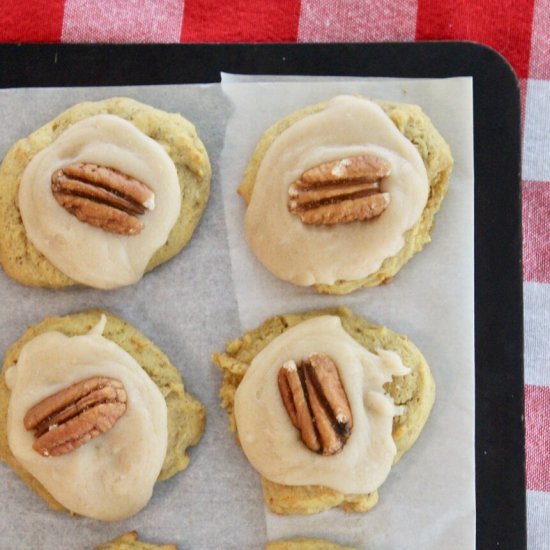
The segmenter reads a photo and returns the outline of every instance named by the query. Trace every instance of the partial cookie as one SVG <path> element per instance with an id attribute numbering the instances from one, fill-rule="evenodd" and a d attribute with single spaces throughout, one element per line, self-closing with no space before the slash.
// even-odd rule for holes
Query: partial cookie
<path id="1" fill-rule="evenodd" d="M 354 550 L 354 548 L 348 546 L 344 547 L 339 545 L 322 539 L 314 538 L 296 538 L 286 540 L 274 541 L 267 544 L 266 543 L 265 550 Z"/>
<path id="2" fill-rule="evenodd" d="M 138 539 L 138 533 L 135 531 L 131 531 L 116 538 L 95 548 L 95 550 L 156 550 L 154 549 L 163 550 L 177 550 L 177 546 L 174 544 L 160 545 L 150 543 L 146 543 Z"/>
<path id="3" fill-rule="evenodd" d="M 198 443 L 205 426 L 206 412 L 201 403 L 186 392 L 179 372 L 157 346 L 127 322 L 111 314 L 96 309 L 60 317 L 48 317 L 40 323 L 29 328 L 17 342 L 6 352 L 0 384 L 0 425 L 9 427 L 12 432 L 8 440 L 8 430 L 0 429 L 0 457 L 38 494 L 54 509 L 74 512 L 102 519 L 119 519 L 133 513 L 149 499 L 155 479 L 166 480 L 188 466 L 187 448 Z M 48 440 L 37 446 L 43 440 L 35 426 L 29 425 L 27 431 L 21 417 L 44 399 L 75 385 L 98 377 L 111 379 L 116 382 L 93 384 L 95 390 L 107 391 L 109 385 L 117 388 L 116 398 L 110 397 L 105 403 L 126 402 L 126 409 L 109 425 L 111 411 L 102 411 L 102 423 L 94 417 L 89 425 L 98 427 L 100 431 L 82 446 L 72 445 L 75 427 L 53 419 L 46 419 L 46 424 L 65 426 L 66 433 L 57 437 L 56 430 L 49 431 L 57 441 Z M 61 475 L 79 477 L 86 471 L 93 476 L 96 465 L 98 470 L 93 486 L 100 497 L 105 489 L 101 481 L 108 487 L 122 483 L 123 504 L 112 495 L 99 505 L 74 503 L 75 495 L 53 497 L 58 485 L 52 482 L 53 490 L 46 488 L 52 477 Z M 139 495 L 134 505 L 126 492 L 126 479 L 131 480 L 125 464 L 135 467 L 141 461 L 142 470 L 138 476 L 140 481 L 134 484 Z M 52 451 L 60 442 L 70 444 L 60 456 L 54 456 Z M 32 475 L 21 462 L 27 461 L 40 472 Z M 114 508 L 115 518 L 108 517 L 107 503 Z M 17 401 L 9 400 L 13 391 L 17 391 Z M 117 381 L 121 383 L 123 392 L 120 397 Z M 151 487 L 146 486 L 146 477 L 150 477 Z M 79 393 L 93 396 L 92 390 Z M 84 437 L 90 431 L 85 424 Z M 114 466 L 114 471 L 108 466 L 110 460 Z M 38 412 L 47 417 L 47 410 Z M 89 399 L 84 409 L 91 407 Z M 90 488 L 84 494 L 93 494 Z M 105 465 L 98 457 L 104 457 Z"/>
<path id="4" fill-rule="evenodd" d="M 390 469 L 415 442 L 425 425 L 435 398 L 435 385 L 429 368 L 422 354 L 407 338 L 384 327 L 370 323 L 345 308 L 278 316 L 229 343 L 224 354 L 213 354 L 213 361 L 223 370 L 224 380 L 220 393 L 223 408 L 228 412 L 230 429 L 236 433 L 248 459 L 261 474 L 265 502 L 277 514 L 311 514 L 339 506 L 346 511 L 369 511 L 378 501 L 378 487 L 384 480 Z M 319 395 L 319 382 L 312 378 L 318 400 L 326 403 L 326 387 L 337 397 L 337 415 L 331 401 L 328 422 L 319 417 L 306 387 L 306 399 L 320 446 L 315 452 L 304 434 L 308 422 L 292 420 L 292 404 L 281 386 L 281 372 L 298 388 L 288 374 L 298 370 L 301 379 L 311 376 L 305 372 L 319 360 L 314 355 L 329 357 L 335 365 L 344 392 L 336 391 L 336 375 L 330 374 Z M 340 447 L 333 454 L 324 441 L 328 434 L 328 440 Z M 343 406 L 342 393 L 346 396 L 351 414 Z M 364 491 L 354 490 L 358 483 L 373 490 Z M 352 455 L 362 462 L 350 465 L 348 461 Z M 366 412 L 363 397 L 366 391 L 369 396 Z M 377 454 L 384 458 L 380 463 L 372 462 Z M 379 439 L 376 445 L 367 443 L 375 437 Z M 254 422 L 264 427 L 255 432 Z M 295 410 L 300 408 L 293 392 Z M 322 423 L 325 427 L 323 434 L 318 430 Z M 244 378 L 248 387 L 240 388 Z"/>
<path id="5" fill-rule="evenodd" d="M 239 190 L 248 206 L 245 221 L 245 236 L 256 257 L 277 277 L 301 286 L 314 286 L 320 293 L 345 294 L 362 287 L 375 286 L 389 281 L 413 255 L 429 242 L 435 216 L 447 191 L 453 161 L 449 147 L 420 107 L 349 96 L 339 96 L 329 101 L 302 109 L 277 122 L 263 134 L 245 171 Z"/>
<path id="6" fill-rule="evenodd" d="M 79 103 L 13 146 L 6 155 L 0 167 L 0 218 L 3 224 L 0 233 L 0 263 L 7 274 L 24 285 L 59 288 L 79 283 L 100 288 L 110 288 L 135 283 L 142 275 L 176 255 L 189 241 L 206 205 L 209 194 L 211 171 L 208 155 L 192 124 L 178 114 L 168 113 L 128 98 L 110 98 L 102 101 Z"/>

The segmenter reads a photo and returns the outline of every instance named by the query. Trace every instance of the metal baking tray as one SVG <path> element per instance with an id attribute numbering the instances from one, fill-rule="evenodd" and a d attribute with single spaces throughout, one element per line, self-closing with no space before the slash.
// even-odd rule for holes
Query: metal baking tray
<path id="1" fill-rule="evenodd" d="M 245 74 L 319 75 L 418 78 L 473 77 L 474 105 L 475 202 L 475 267 L 476 461 L 477 547 L 522 549 L 526 546 L 524 450 L 523 349 L 520 172 L 520 110 L 518 81 L 508 63 L 491 49 L 473 43 L 449 42 L 423 43 L 341 44 L 264 44 L 148 45 L 0 44 L 0 88 L 169 84 L 217 82 L 221 71 Z"/>

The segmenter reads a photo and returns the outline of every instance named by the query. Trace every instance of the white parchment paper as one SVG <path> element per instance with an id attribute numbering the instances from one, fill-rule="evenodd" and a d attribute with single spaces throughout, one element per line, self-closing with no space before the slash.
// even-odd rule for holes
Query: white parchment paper
<path id="1" fill-rule="evenodd" d="M 474 492 L 473 229 L 472 95 L 470 79 L 432 80 L 365 80 L 294 83 L 237 83 L 238 77 L 224 78 L 224 85 L 0 90 L 0 115 L 4 123 L 0 139 L 1 158 L 12 144 L 76 102 L 125 95 L 169 111 L 180 112 L 194 123 L 210 154 L 213 170 L 211 197 L 204 216 L 190 244 L 178 256 L 131 287 L 110 291 L 77 288 L 61 291 L 24 288 L 0 273 L 0 350 L 2 354 L 27 326 L 46 317 L 100 306 L 128 319 L 161 347 L 183 374 L 187 389 L 207 406 L 208 427 L 199 445 L 191 449 L 190 467 L 169 481 L 157 484 L 151 503 L 135 517 L 116 523 L 104 523 L 53 512 L 6 466 L 0 463 L 0 548 L 89 549 L 132 528 L 150 542 L 177 542 L 179 549 L 261 549 L 267 540 L 285 536 L 321 536 L 362 549 L 429 548 L 468 548 L 474 546 L 475 512 Z M 212 352 L 224 349 L 225 342 L 276 313 L 347 304 L 358 313 L 408 335 L 424 353 L 433 370 L 438 388 L 436 405 L 420 440 L 392 471 L 380 491 L 380 502 L 370 514 L 345 514 L 336 510 L 309 517 L 276 517 L 264 508 L 258 478 L 228 431 L 226 413 L 219 408 L 218 393 L 221 377 L 209 359 Z M 346 298 L 325 296 L 275 280 L 249 253 L 242 232 L 244 206 L 235 191 L 245 166 L 262 131 L 279 118 L 296 109 L 329 98 L 338 93 L 362 93 L 369 96 L 420 104 L 450 144 L 456 161 L 450 190 L 437 220 L 432 243 L 387 286 L 362 290 Z"/>
<path id="2" fill-rule="evenodd" d="M 287 78 L 275 82 L 266 77 L 254 78 L 223 75 L 222 88 L 235 106 L 228 123 L 221 163 L 221 176 L 233 276 L 240 318 L 245 328 L 252 328 L 274 314 L 341 305 L 346 305 L 365 317 L 409 336 L 423 352 L 432 368 L 438 389 L 436 402 L 430 419 L 418 442 L 393 470 L 380 490 L 380 502 L 369 514 L 361 515 L 332 511 L 310 517 L 280 517 L 265 511 L 268 539 L 298 535 L 321 536 L 369 550 L 404 548 L 414 549 L 471 548 L 475 542 L 473 298 L 473 150 L 471 78 L 440 80 L 328 80 L 308 79 L 293 83 Z M 417 104 L 423 108 L 450 145 L 456 161 L 449 193 L 437 218 L 432 244 L 408 263 L 391 283 L 379 288 L 365 289 L 346 297 L 327 296 L 277 280 L 255 258 L 243 240 L 244 205 L 234 189 L 262 132 L 277 120 L 298 109 L 344 93 L 358 93 L 370 97 Z"/>

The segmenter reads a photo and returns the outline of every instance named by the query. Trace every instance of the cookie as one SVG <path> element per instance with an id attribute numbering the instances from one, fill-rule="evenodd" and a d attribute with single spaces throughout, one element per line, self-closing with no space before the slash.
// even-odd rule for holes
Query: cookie
<path id="1" fill-rule="evenodd" d="M 120 536 L 95 548 L 95 550 L 152 550 L 156 549 L 161 550 L 177 550 L 177 546 L 174 544 L 160 545 L 150 543 L 146 543 L 138 539 L 138 533 L 135 531 L 131 531 Z"/>
<path id="2" fill-rule="evenodd" d="M 205 209 L 209 194 L 211 171 L 208 155 L 192 124 L 180 115 L 168 113 L 128 98 L 118 98 L 80 103 L 70 108 L 26 138 L 19 140 L 7 153 L 0 167 L 0 218 L 3 224 L 0 233 L 0 264 L 8 275 L 22 284 L 37 287 L 64 288 L 78 283 L 99 288 L 111 288 L 135 283 L 144 274 L 175 256 L 188 243 Z M 135 179 L 155 195 L 150 200 L 143 200 L 133 191 L 125 176 Z M 115 191 L 109 194 L 99 186 Z M 127 199 L 119 204 L 120 195 Z M 52 176 L 57 183 L 54 191 Z"/>
<path id="3" fill-rule="evenodd" d="M 336 309 L 277 316 L 228 344 L 225 353 L 213 354 L 213 360 L 223 372 L 224 379 L 220 393 L 222 406 L 228 413 L 230 430 L 237 433 L 238 440 L 252 464 L 261 474 L 265 502 L 272 511 L 279 514 L 311 514 L 335 507 L 348 511 L 367 512 L 379 501 L 377 488 L 387 475 L 390 469 L 417 440 L 427 420 L 435 398 L 435 385 L 429 367 L 421 353 L 406 337 L 395 333 L 385 327 L 370 323 L 345 308 Z M 281 358 L 285 369 L 290 356 L 296 361 L 313 353 L 326 353 L 336 363 L 353 413 L 351 435 L 341 450 L 329 458 L 306 447 L 303 437 L 287 416 L 285 397 L 278 390 Z M 364 381 L 354 378 L 362 369 L 356 364 L 370 364 L 377 357 L 394 369 L 394 375 L 381 377 L 369 366 L 370 379 L 378 382 L 368 393 L 386 417 L 367 419 L 380 436 L 376 448 L 362 447 L 362 441 L 373 439 L 373 435 L 363 438 L 360 431 L 362 427 Z M 252 387 L 252 399 L 237 407 L 243 379 Z M 370 479 L 368 456 L 385 453 L 383 463 L 372 468 L 375 479 Z M 346 461 L 346 449 L 355 454 L 363 462 L 350 466 Z M 254 433 L 250 418 L 265 427 L 260 436 Z M 354 491 L 356 479 L 365 487 L 374 486 L 370 491 Z M 291 483 L 280 482 L 282 478 L 291 479 Z M 258 444 L 268 449 L 254 448 Z"/>
<path id="4" fill-rule="evenodd" d="M 285 540 L 273 541 L 265 545 L 265 550 L 354 550 L 352 547 L 344 547 L 339 545 L 322 539 L 314 538 L 304 538 L 299 538 Z"/>
<path id="5" fill-rule="evenodd" d="M 189 461 L 187 447 L 197 444 L 204 430 L 206 419 L 206 411 L 201 403 L 186 392 L 179 372 L 160 349 L 138 330 L 125 321 L 109 313 L 98 310 L 91 310 L 60 317 L 48 317 L 38 324 L 31 327 L 6 351 L 0 385 L 0 425 L 6 426 L 11 422 L 17 422 L 17 409 L 10 404 L 10 394 L 19 383 L 20 372 L 13 376 L 8 388 L 11 366 L 21 367 L 23 354 L 31 366 L 30 375 L 37 380 L 41 376 L 53 377 L 44 381 L 45 390 L 38 386 L 24 392 L 18 400 L 27 400 L 33 405 L 46 395 L 69 386 L 86 378 L 104 374 L 105 363 L 110 370 L 112 364 L 139 371 L 139 380 L 131 380 L 131 387 L 126 388 L 128 395 L 128 407 L 123 417 L 110 430 L 66 455 L 46 458 L 46 467 L 51 467 L 47 461 L 63 460 L 97 443 L 99 451 L 103 452 L 101 445 L 110 446 L 109 434 L 115 434 L 115 430 L 128 430 L 122 423 L 130 411 L 143 410 L 143 417 L 132 418 L 132 430 L 136 423 L 140 434 L 140 452 L 147 453 L 147 441 L 150 434 L 158 435 L 158 439 L 149 445 L 159 449 L 164 444 L 164 454 L 156 459 L 158 472 L 149 472 L 145 466 L 140 478 L 150 475 L 152 484 L 157 480 L 164 480 L 187 468 Z M 41 482 L 25 468 L 12 451 L 13 440 L 8 441 L 7 429 L 1 429 L 0 434 L 0 458 L 16 471 L 25 483 L 54 509 L 82 513 L 70 506 L 61 504 Z M 55 365 L 47 372 L 34 369 L 32 345 L 37 345 L 38 339 L 46 336 L 51 339 L 53 334 L 60 342 L 58 346 L 52 340 L 54 349 L 45 360 Z M 94 354 L 95 362 L 84 371 L 82 365 L 86 360 L 64 354 L 75 339 L 87 335 L 86 345 L 97 345 L 101 348 L 90 348 Z M 124 445 L 117 439 L 115 444 L 129 454 L 118 454 L 112 460 L 122 465 L 129 456 L 138 456 L 133 447 Z M 18 440 L 28 447 L 32 444 L 34 437 L 30 431 L 21 430 L 22 434 L 17 433 Z M 151 403 L 160 410 L 161 424 L 155 424 L 152 415 L 146 417 Z M 26 458 L 30 452 L 35 462 L 43 457 L 24 447 Z M 119 503 L 116 512 L 126 516 L 123 505 Z M 66 471 L 79 471 L 77 465 L 65 466 Z M 143 499 L 148 500 L 147 488 L 143 487 Z M 134 398 L 131 392 L 135 386 L 139 392 Z M 104 506 L 100 505 L 97 513 L 102 516 Z M 56 369 L 58 363 L 63 370 L 58 375 Z M 90 334 L 94 334 L 95 340 L 89 344 Z M 55 385 L 52 381 L 56 377 L 62 379 Z M 111 354 L 103 358 L 104 348 Z M 164 430 L 164 442 L 159 436 Z M 125 432 L 114 437 L 126 437 Z M 103 328 L 103 336 L 96 334 Z M 111 457 L 109 446 L 106 457 Z M 101 472 L 102 479 L 108 474 Z M 50 341 L 41 345 L 51 345 Z M 106 322 L 102 328 L 103 318 Z"/>
<path id="6" fill-rule="evenodd" d="M 447 191 L 453 159 L 448 145 L 419 106 L 366 99 L 355 96 L 339 96 L 329 101 L 304 108 L 275 123 L 262 136 L 247 166 L 238 190 L 246 202 L 245 235 L 249 245 L 260 262 L 278 278 L 303 286 L 313 286 L 319 293 L 346 294 L 361 288 L 379 285 L 391 280 L 407 261 L 430 241 L 435 216 Z"/>

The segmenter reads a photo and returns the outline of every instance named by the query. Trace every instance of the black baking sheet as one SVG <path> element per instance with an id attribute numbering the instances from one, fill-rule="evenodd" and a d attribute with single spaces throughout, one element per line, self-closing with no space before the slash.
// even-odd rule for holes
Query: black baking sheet
<path id="1" fill-rule="evenodd" d="M 475 195 L 476 477 L 477 523 L 477 548 L 519 549 L 526 547 L 523 400 L 523 369 L 520 168 L 520 115 L 518 83 L 509 65 L 495 52 L 475 43 L 428 43 L 247 45 L 22 45 L 0 44 L 0 87 L 96 86 L 217 82 L 221 71 L 248 74 L 287 74 L 418 78 L 472 76 L 474 93 Z"/>

